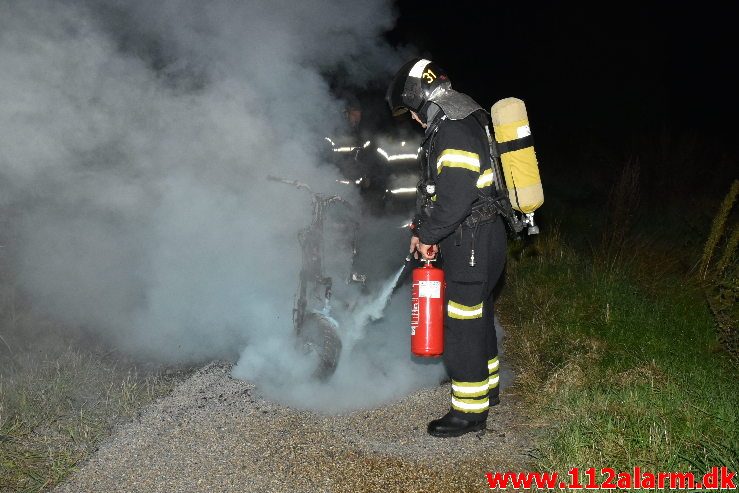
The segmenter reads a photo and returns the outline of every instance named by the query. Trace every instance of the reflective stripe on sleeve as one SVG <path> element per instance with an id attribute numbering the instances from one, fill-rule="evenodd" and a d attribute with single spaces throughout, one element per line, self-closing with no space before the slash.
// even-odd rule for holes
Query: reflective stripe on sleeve
<path id="1" fill-rule="evenodd" d="M 468 306 L 449 300 L 447 309 L 449 317 L 455 319 L 475 319 L 482 318 L 483 303 L 473 306 Z"/>
<path id="2" fill-rule="evenodd" d="M 496 357 L 488 361 L 488 369 L 491 374 L 499 368 L 499 360 L 497 356 Z"/>
<path id="3" fill-rule="evenodd" d="M 493 174 L 491 168 L 483 172 L 480 176 L 477 181 L 477 188 L 483 188 L 492 185 L 493 181 Z"/>
<path id="4" fill-rule="evenodd" d="M 480 173 L 480 166 L 479 155 L 475 153 L 454 149 L 447 149 L 442 152 L 437 161 L 437 173 L 441 173 L 444 168 L 461 168 Z"/>

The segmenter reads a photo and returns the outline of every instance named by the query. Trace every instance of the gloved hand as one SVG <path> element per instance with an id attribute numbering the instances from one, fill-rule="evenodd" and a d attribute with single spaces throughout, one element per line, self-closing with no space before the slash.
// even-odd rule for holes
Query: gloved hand
<path id="1" fill-rule="evenodd" d="M 439 248 L 435 245 L 427 245 L 421 242 L 418 236 L 412 236 L 410 244 L 410 249 L 409 253 L 412 253 L 417 260 L 419 258 L 418 254 L 421 254 L 422 259 L 427 260 L 434 259 Z"/>

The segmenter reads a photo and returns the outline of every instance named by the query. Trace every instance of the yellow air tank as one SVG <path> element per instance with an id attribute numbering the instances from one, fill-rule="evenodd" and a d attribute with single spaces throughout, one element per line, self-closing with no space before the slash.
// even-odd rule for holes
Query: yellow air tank
<path id="1" fill-rule="evenodd" d="M 544 198 L 537 160 L 533 145 L 525 104 L 522 100 L 515 98 L 506 98 L 495 103 L 491 108 L 491 112 L 494 134 L 498 149 L 511 204 L 513 208 L 533 219 L 533 212 L 543 204 Z"/>

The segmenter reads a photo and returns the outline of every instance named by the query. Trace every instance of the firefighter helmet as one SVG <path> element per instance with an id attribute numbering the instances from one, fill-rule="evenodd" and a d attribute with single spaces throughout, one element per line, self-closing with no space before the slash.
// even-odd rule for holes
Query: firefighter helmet
<path id="1" fill-rule="evenodd" d="M 414 112 L 423 118 L 424 114 L 422 111 L 432 97 L 440 88 L 447 89 L 451 88 L 451 84 L 445 71 L 435 63 L 426 59 L 416 58 L 404 64 L 396 74 L 388 88 L 386 99 L 394 116 L 399 115 L 409 110 Z"/>

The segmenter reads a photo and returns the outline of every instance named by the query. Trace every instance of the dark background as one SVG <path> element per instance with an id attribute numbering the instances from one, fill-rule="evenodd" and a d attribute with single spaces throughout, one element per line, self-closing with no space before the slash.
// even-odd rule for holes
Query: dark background
<path id="1" fill-rule="evenodd" d="M 736 80 L 731 73 L 736 65 L 735 31 L 736 17 L 726 4 L 666 2 L 593 2 L 586 4 L 563 2 L 453 2 L 400 0 L 395 3 L 398 15 L 396 28 L 387 36 L 395 46 L 411 45 L 446 69 L 455 89 L 470 95 L 487 109 L 500 98 L 515 96 L 526 101 L 547 196 L 601 202 L 626 163 L 638 162 L 643 207 L 721 195 L 719 201 L 736 175 Z"/>

